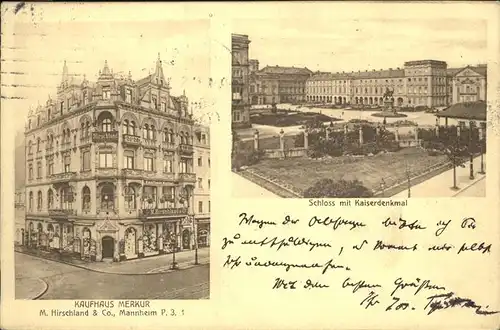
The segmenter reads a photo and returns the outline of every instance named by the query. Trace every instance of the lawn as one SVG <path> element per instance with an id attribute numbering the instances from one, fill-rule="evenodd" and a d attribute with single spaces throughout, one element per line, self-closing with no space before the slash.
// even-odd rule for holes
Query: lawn
<path id="1" fill-rule="evenodd" d="M 328 122 L 333 121 L 339 121 L 340 119 L 332 117 L 322 114 L 310 112 L 293 112 L 289 113 L 285 112 L 278 113 L 264 113 L 257 115 L 251 115 L 251 121 L 253 124 L 266 125 L 278 127 L 305 125 L 307 122 L 314 121 Z"/>
<path id="2" fill-rule="evenodd" d="M 386 188 L 406 181 L 406 163 L 409 167 L 410 176 L 414 177 L 424 172 L 431 167 L 447 161 L 447 156 L 442 155 L 436 156 L 430 156 L 423 150 L 416 148 L 406 148 L 394 153 L 379 154 L 374 156 L 359 157 L 345 156 L 318 160 L 303 158 L 293 158 L 281 160 L 275 159 L 263 160 L 249 168 L 269 179 L 274 179 L 279 182 L 292 185 L 302 192 L 319 180 L 329 178 L 335 180 L 344 179 L 348 180 L 357 179 L 363 182 L 366 187 L 375 191 L 379 189 L 383 178 Z"/>

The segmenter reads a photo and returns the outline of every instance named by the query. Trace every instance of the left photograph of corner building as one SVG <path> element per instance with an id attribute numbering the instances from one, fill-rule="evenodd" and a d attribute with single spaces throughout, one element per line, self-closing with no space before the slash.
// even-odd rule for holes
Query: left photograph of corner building
<path id="1" fill-rule="evenodd" d="M 26 49 L 13 48 L 11 58 L 25 58 L 25 62 L 13 62 L 11 72 L 18 72 L 16 87 L 6 91 L 18 97 L 7 100 L 16 108 L 16 114 L 25 113 L 25 118 L 18 120 L 16 144 L 16 231 L 15 235 L 16 267 L 16 299 L 209 299 L 210 231 L 210 132 L 203 105 L 208 97 L 208 81 L 210 74 L 210 56 L 208 43 L 209 21 L 176 21 L 163 23 L 120 24 L 111 30 L 108 26 L 86 26 L 76 34 L 68 22 L 67 33 L 47 23 L 42 34 L 27 26 L 17 43 L 37 47 L 37 42 L 49 46 L 35 56 Z M 37 90 L 26 86 L 41 86 Z"/>

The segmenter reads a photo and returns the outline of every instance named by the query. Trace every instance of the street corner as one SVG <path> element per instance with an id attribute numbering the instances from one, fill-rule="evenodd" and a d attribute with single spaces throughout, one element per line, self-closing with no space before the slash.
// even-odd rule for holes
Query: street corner
<path id="1" fill-rule="evenodd" d="M 16 278 L 15 287 L 15 298 L 22 300 L 32 300 L 40 298 L 48 289 L 48 285 L 43 279 L 37 278 Z"/>

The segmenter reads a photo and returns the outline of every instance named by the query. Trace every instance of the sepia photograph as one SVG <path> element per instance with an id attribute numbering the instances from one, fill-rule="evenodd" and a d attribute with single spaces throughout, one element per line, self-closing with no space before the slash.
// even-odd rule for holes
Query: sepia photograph
<path id="1" fill-rule="evenodd" d="M 336 19 L 334 25 L 325 19 L 299 18 L 234 20 L 232 27 L 232 194 L 236 197 L 273 197 L 277 198 L 378 197 L 406 198 L 415 197 L 486 197 L 487 77 L 487 25 L 485 20 L 460 18 L 454 19 Z"/>
<path id="2" fill-rule="evenodd" d="M 210 235 L 210 125 L 207 114 L 211 103 L 208 88 L 210 73 L 209 20 L 174 20 L 131 22 L 81 21 L 21 23 L 15 25 L 15 35 L 9 42 L 3 41 L 2 74 L 10 84 L 2 84 L 3 110 L 13 114 L 9 126 L 15 136 L 15 241 L 15 299 L 209 299 Z"/>

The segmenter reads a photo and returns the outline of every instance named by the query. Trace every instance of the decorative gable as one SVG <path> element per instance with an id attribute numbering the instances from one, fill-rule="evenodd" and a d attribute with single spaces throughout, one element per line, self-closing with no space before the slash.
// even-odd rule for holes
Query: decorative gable
<path id="1" fill-rule="evenodd" d="M 100 232 L 114 232 L 118 231 L 118 227 L 114 224 L 108 219 L 106 219 L 102 224 L 98 226 L 97 230 Z"/>
<path id="2" fill-rule="evenodd" d="M 456 77 L 479 77 L 480 75 L 476 72 L 470 68 L 468 67 L 467 67 L 462 70 L 456 73 Z"/>

